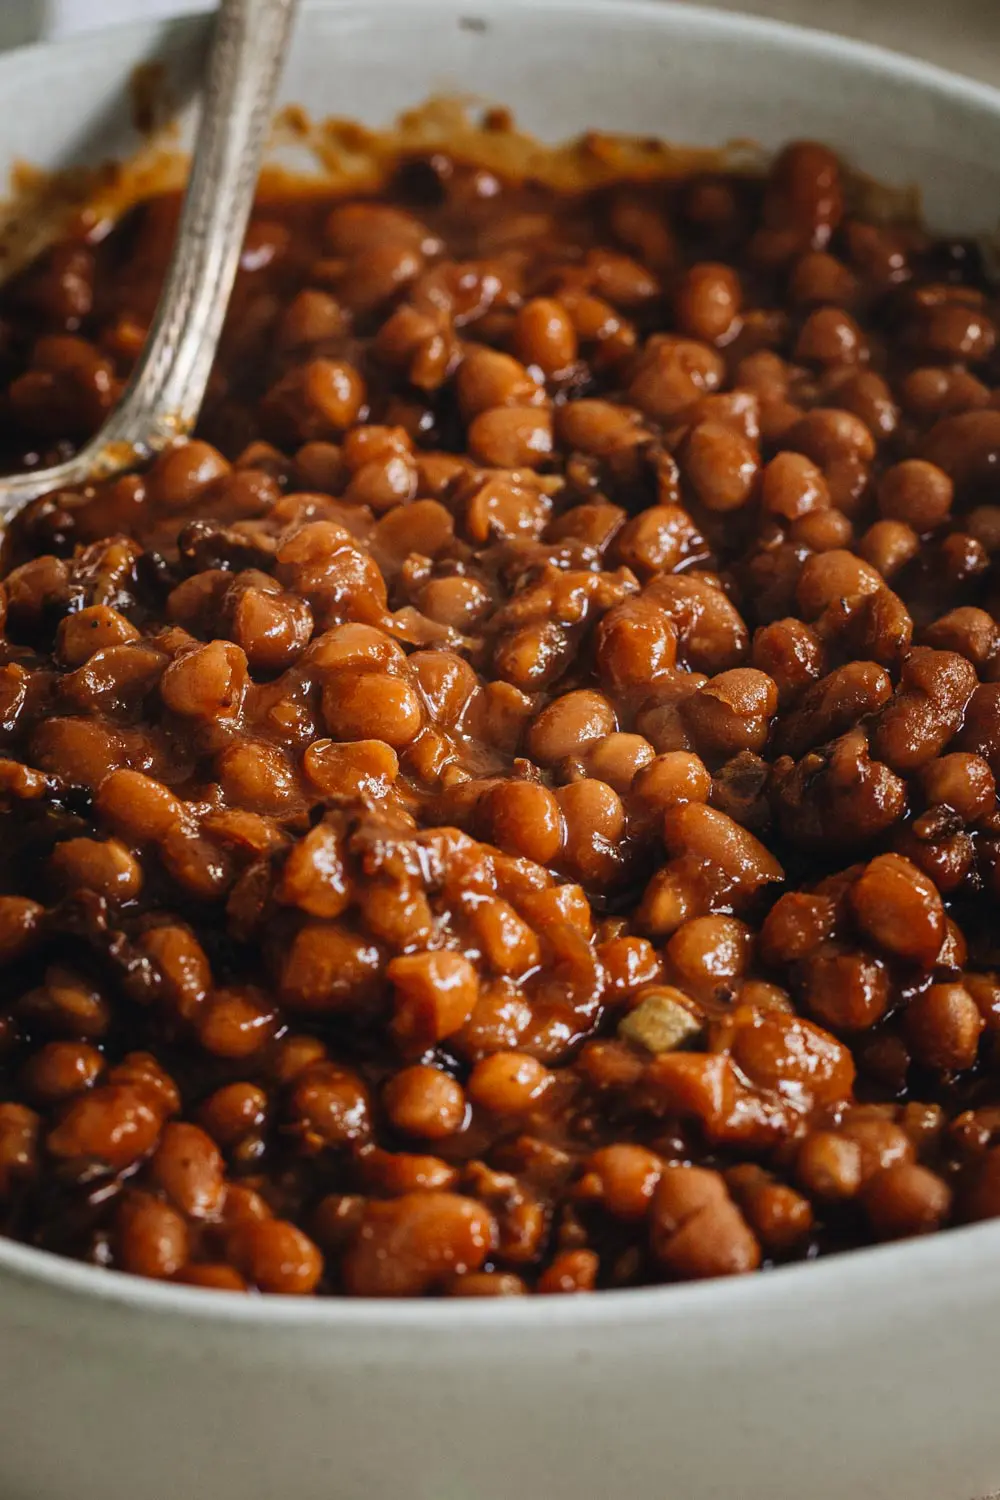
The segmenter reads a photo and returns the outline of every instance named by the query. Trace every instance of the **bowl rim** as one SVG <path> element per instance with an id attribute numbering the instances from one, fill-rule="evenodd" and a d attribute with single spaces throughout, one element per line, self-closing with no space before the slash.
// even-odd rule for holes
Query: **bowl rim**
<path id="1" fill-rule="evenodd" d="M 931 1287 L 968 1288 L 964 1300 L 981 1301 L 984 1283 L 1000 1284 L 1000 1223 L 1000 1219 L 955 1227 L 906 1241 L 867 1246 L 741 1276 L 605 1290 L 583 1296 L 534 1295 L 498 1298 L 365 1298 L 335 1295 L 319 1297 L 246 1294 L 219 1291 L 102 1268 L 0 1237 L 0 1299 L 6 1283 L 37 1294 L 46 1292 L 170 1320 L 181 1318 L 221 1325 L 261 1326 L 276 1330 L 356 1331 L 451 1336 L 474 1329 L 484 1334 L 566 1331 L 586 1335 L 611 1325 L 616 1329 L 661 1328 L 668 1322 L 726 1323 L 735 1328 L 744 1320 L 774 1313 L 806 1319 L 823 1304 L 865 1308 L 867 1319 L 877 1314 L 896 1325 L 903 1310 L 925 1307 Z"/>
<path id="2" fill-rule="evenodd" d="M 887 74 L 953 100 L 975 104 L 993 113 L 1000 109 L 1000 85 L 977 79 L 909 53 L 814 26 L 719 7 L 696 0 L 366 0 L 362 8 L 356 0 L 301 0 L 298 24 L 305 18 L 345 12 L 368 23 L 376 11 L 446 11 L 467 26 L 485 12 L 507 17 L 513 9 L 534 17 L 543 13 L 599 15 L 683 31 L 723 32 L 816 57 L 823 55 L 867 72 Z M 28 61 L 52 59 L 102 48 L 110 37 L 165 37 L 177 26 L 209 26 L 212 12 L 185 10 L 182 0 L 172 0 L 177 9 L 148 20 L 119 21 L 60 38 L 36 41 L 0 51 L 0 84 L 6 72 L 16 73 Z"/>
<path id="3" fill-rule="evenodd" d="M 434 1335 L 570 1330 L 582 1334 L 610 1325 L 621 1328 L 688 1319 L 737 1320 L 781 1303 L 785 1310 L 814 1308 L 835 1293 L 838 1299 L 877 1293 L 895 1308 L 914 1304 L 929 1283 L 965 1283 L 974 1297 L 985 1277 L 1000 1275 L 1000 1219 L 953 1228 L 903 1243 L 868 1246 L 747 1276 L 603 1291 L 591 1296 L 464 1299 L 246 1296 L 146 1278 L 94 1266 L 0 1236 L 0 1297 L 12 1286 L 26 1292 L 49 1292 L 164 1318 L 290 1330 L 315 1329 Z M 891 76 L 926 92 L 984 109 L 1000 118 L 1000 88 L 915 57 L 821 29 L 680 0 L 408 0 L 368 0 L 362 9 L 350 0 L 304 0 L 301 18 L 347 11 L 369 23 L 384 10 L 450 12 L 457 18 L 517 10 L 530 14 L 601 16 L 688 34 L 726 32 L 737 46 L 740 40 L 831 60 L 867 73 Z M 7 73 L 101 47 L 113 36 L 165 38 L 177 25 L 210 24 L 210 14 L 179 10 L 154 20 L 122 22 L 54 41 L 42 41 L 0 52 L 0 88 Z"/>

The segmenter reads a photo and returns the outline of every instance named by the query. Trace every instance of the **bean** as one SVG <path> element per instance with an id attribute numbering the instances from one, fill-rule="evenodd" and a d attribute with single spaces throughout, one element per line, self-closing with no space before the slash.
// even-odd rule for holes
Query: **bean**
<path id="1" fill-rule="evenodd" d="M 130 1193 L 121 1204 L 116 1217 L 118 1246 L 122 1269 L 156 1279 L 169 1279 L 175 1276 L 186 1263 L 189 1251 L 187 1227 L 177 1210 L 143 1193 Z"/>
<path id="2" fill-rule="evenodd" d="M 356 1240 L 347 1252 L 343 1266 L 345 1282 L 351 1294 L 363 1296 L 393 1296 L 420 1295 L 451 1275 L 480 1270 L 495 1238 L 497 1229 L 489 1212 L 469 1198 L 446 1192 L 409 1193 L 388 1203 L 369 1202 Z"/>
<path id="3" fill-rule="evenodd" d="M 465 1125 L 466 1101 L 462 1087 L 445 1073 L 433 1067 L 417 1065 L 402 1070 L 389 1082 L 384 1095 L 384 1103 L 393 1126 L 404 1134 L 435 1140 L 452 1136 Z"/>
<path id="4" fill-rule="evenodd" d="M 221 1206 L 224 1190 L 222 1158 L 214 1142 L 197 1126 L 177 1121 L 166 1125 L 150 1164 L 151 1179 L 188 1218 L 205 1218 L 214 1216 Z"/>
<path id="5" fill-rule="evenodd" d="M 230 1253 L 237 1270 L 262 1292 L 281 1295 L 307 1295 L 314 1291 L 323 1273 L 323 1259 L 316 1245 L 292 1223 L 278 1219 L 267 1219 L 260 1221 L 250 1221 L 237 1227 L 232 1237 Z"/>

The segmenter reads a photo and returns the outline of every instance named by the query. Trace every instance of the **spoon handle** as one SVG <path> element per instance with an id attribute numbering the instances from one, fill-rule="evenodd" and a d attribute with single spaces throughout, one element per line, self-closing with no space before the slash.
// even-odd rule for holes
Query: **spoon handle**
<path id="1" fill-rule="evenodd" d="M 220 336 L 250 212 L 280 74 L 298 0 L 220 0 L 203 91 L 196 146 L 171 261 L 144 350 L 119 403 L 102 429 L 74 458 L 55 467 L 0 479 L 0 515 L 7 517 L 27 501 L 54 488 L 109 476 L 159 451 L 173 439 L 190 433 L 198 416 Z"/>
<path id="2" fill-rule="evenodd" d="M 192 428 L 200 408 L 223 324 L 252 203 L 296 0 L 222 0 L 205 83 L 201 122 L 175 250 L 146 347 L 119 408 L 113 439 L 156 446 Z"/>

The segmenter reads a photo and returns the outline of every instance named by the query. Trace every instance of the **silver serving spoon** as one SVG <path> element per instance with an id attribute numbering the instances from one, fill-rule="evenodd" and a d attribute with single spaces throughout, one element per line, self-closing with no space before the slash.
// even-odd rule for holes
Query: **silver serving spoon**
<path id="1" fill-rule="evenodd" d="M 10 518 L 23 504 L 47 492 L 113 476 L 161 451 L 170 441 L 189 434 L 197 420 L 222 328 L 252 203 L 275 96 L 299 0 L 220 0 L 204 84 L 198 133 L 173 254 L 146 344 L 120 401 L 100 431 L 74 457 L 56 466 L 0 478 L 0 523 Z"/>

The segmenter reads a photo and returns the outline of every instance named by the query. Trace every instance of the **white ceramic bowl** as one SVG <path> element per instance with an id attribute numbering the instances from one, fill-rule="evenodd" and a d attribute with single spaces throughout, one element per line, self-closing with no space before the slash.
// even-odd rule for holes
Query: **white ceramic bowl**
<path id="1" fill-rule="evenodd" d="M 0 1497 L 7 1500 L 573 1500 L 975 1500 L 1000 1487 L 1000 1435 L 995 1394 L 1000 1358 L 1000 1222 L 731 1282 L 498 1304 L 457 1301 L 408 1304 L 255 1300 L 162 1286 L 92 1269 L 0 1241 Z M 801 134 L 828 140 L 881 180 L 921 185 L 929 218 L 942 229 L 992 229 L 1000 200 L 1000 94 L 903 59 L 821 35 L 702 10 L 621 0 L 360 0 L 312 5 L 301 17 L 284 98 L 381 125 L 434 91 L 464 89 L 512 105 L 524 126 L 553 139 L 593 126 L 710 145 L 750 135 L 769 147 Z M 126 80 L 135 64 L 161 54 L 178 76 L 189 74 L 203 40 L 202 22 L 130 28 L 0 57 L 0 167 L 21 157 L 45 167 L 130 149 Z"/>

